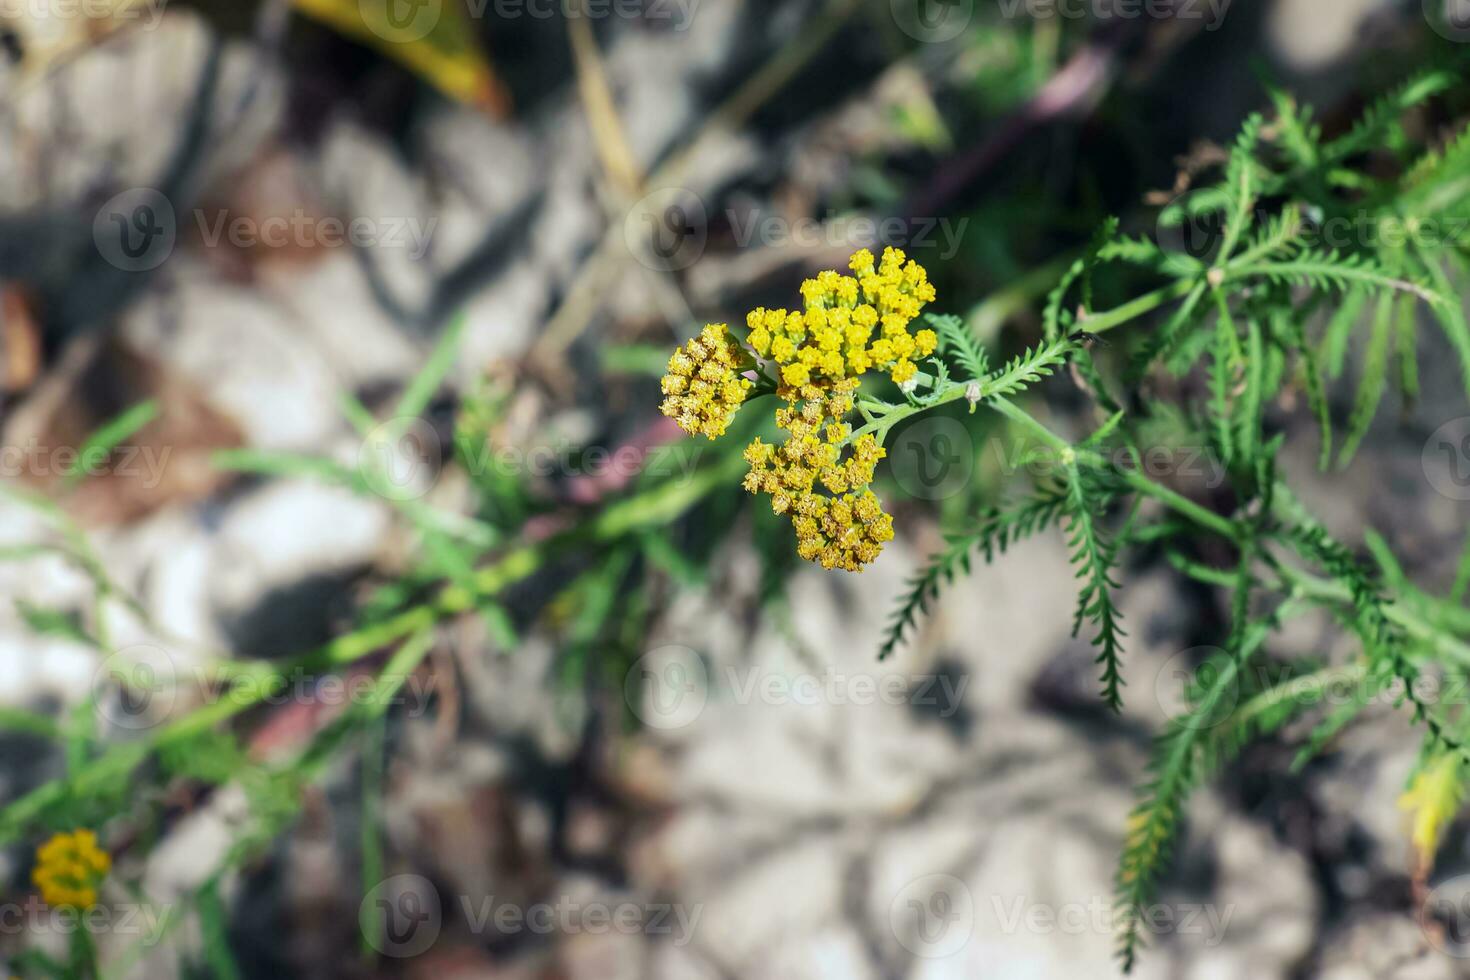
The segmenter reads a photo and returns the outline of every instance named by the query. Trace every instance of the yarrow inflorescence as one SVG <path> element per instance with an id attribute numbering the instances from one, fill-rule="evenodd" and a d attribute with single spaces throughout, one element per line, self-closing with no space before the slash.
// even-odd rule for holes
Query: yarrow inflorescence
<path id="1" fill-rule="evenodd" d="M 82 829 L 71 833 L 59 832 L 38 848 L 32 880 L 46 903 L 54 907 L 72 907 L 85 910 L 97 904 L 97 888 L 112 866 L 110 855 L 99 847 L 94 831 Z"/>
<path id="2" fill-rule="evenodd" d="M 712 440 L 722 435 L 754 385 L 738 372 L 749 360 L 740 345 L 731 338 L 726 324 L 712 324 L 705 327 L 700 337 L 693 339 L 671 357 L 662 385 L 665 398 L 660 410 L 693 436 L 701 434 Z"/>
<path id="3" fill-rule="evenodd" d="M 776 363 L 787 398 L 807 384 L 821 385 L 861 375 L 874 368 L 887 371 L 897 384 L 910 380 L 916 373 L 915 359 L 930 356 L 937 347 L 937 335 L 929 329 L 910 334 L 907 327 L 936 295 L 923 267 L 906 259 L 902 251 L 889 247 L 875 270 L 872 253 L 863 248 L 849 262 L 855 277 L 827 271 L 803 283 L 804 312 L 758 309 L 748 314 L 749 342 L 755 353 Z"/>
<path id="4" fill-rule="evenodd" d="M 909 326 L 936 294 L 924 268 L 897 249 L 887 248 L 877 265 L 871 252 L 863 248 L 850 259 L 851 277 L 828 270 L 802 284 L 803 311 L 756 309 L 747 316 L 749 351 L 731 338 L 726 325 L 712 325 L 672 356 L 663 384 L 663 411 L 692 435 L 721 436 L 756 384 L 741 372 L 764 378 L 766 367 L 773 371 L 767 387 L 788 403 L 776 412 L 776 423 L 787 435 L 779 447 L 756 438 L 744 452 L 750 468 L 743 485 L 750 492 L 769 496 L 774 513 L 791 517 L 802 559 L 855 572 L 874 561 L 894 534 L 892 520 L 870 489 L 876 466 L 887 454 L 877 437 L 866 433 L 855 436 L 848 422 L 863 375 L 878 369 L 901 385 L 915 379 L 918 361 L 935 353 L 939 337 L 929 328 L 910 333 Z"/>

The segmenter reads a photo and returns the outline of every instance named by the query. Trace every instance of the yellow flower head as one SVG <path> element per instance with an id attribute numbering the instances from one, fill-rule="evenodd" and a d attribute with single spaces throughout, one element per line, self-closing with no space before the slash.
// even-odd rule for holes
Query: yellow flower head
<path id="1" fill-rule="evenodd" d="M 895 248 L 887 248 L 878 262 L 866 248 L 851 256 L 851 276 L 828 270 L 802 284 L 803 311 L 758 308 L 747 315 L 748 347 L 773 370 L 775 392 L 788 403 L 776 412 L 777 425 L 787 434 L 779 446 L 756 439 L 744 452 L 749 469 L 742 485 L 751 493 L 768 495 L 774 513 L 791 517 L 801 557 L 827 567 L 858 571 L 878 558 L 884 544 L 893 538 L 893 522 L 869 487 L 886 452 L 873 434 L 854 435 L 846 417 L 853 412 L 861 377 L 873 368 L 885 371 L 896 384 L 914 380 L 918 361 L 935 353 L 939 340 L 932 329 L 909 332 L 909 326 L 936 294 L 924 268 Z M 664 383 L 662 411 L 692 435 L 721 436 L 754 385 L 737 373 L 752 362 L 723 325 L 713 325 L 672 356 Z"/>
<path id="2" fill-rule="evenodd" d="M 872 434 L 863 434 L 848 445 L 853 430 L 844 419 L 853 409 L 853 393 L 859 384 L 856 378 L 839 382 L 829 391 L 807 389 L 799 406 L 777 409 L 777 424 L 789 434 L 781 446 L 768 445 L 757 438 L 746 450 L 745 459 L 751 466 L 743 484 L 749 492 L 769 494 L 774 513 L 792 516 L 800 556 L 829 568 L 857 571 L 878 558 L 884 544 L 893 538 L 892 521 L 869 488 L 877 463 L 887 455 Z"/>
<path id="3" fill-rule="evenodd" d="M 712 324 L 705 327 L 700 336 L 690 341 L 670 358 L 667 375 L 662 379 L 663 401 L 661 411 L 692 436 L 702 434 L 712 440 L 722 436 L 753 386 L 752 382 L 740 375 L 739 366 L 744 355 L 740 347 L 730 336 L 726 324 Z"/>
<path id="4" fill-rule="evenodd" d="M 846 378 L 860 376 L 875 368 L 889 372 L 895 383 L 909 380 L 916 372 L 914 360 L 934 353 L 938 339 L 930 329 L 911 335 L 907 327 L 936 295 L 924 269 L 895 248 L 888 248 L 876 268 L 871 252 L 863 248 L 849 261 L 854 277 L 827 270 L 802 284 L 803 312 L 757 309 L 748 316 L 750 342 L 756 353 L 776 362 L 782 385 L 781 394 L 789 400 L 797 400 L 804 386 L 826 387 Z"/>
<path id="5" fill-rule="evenodd" d="M 72 907 L 85 910 L 97 904 L 97 888 L 112 866 L 109 853 L 98 847 L 95 833 L 89 830 L 78 830 L 72 833 L 58 833 L 38 848 L 32 880 L 46 903 L 54 907 Z"/>
<path id="6" fill-rule="evenodd" d="M 849 571 L 858 571 L 878 558 L 885 543 L 894 537 L 892 517 L 884 512 L 878 498 L 868 489 L 860 493 L 828 498 L 813 494 L 804 498 L 793 521 L 798 537 L 798 552 L 804 559 L 818 562 L 828 569 L 838 568 Z"/>

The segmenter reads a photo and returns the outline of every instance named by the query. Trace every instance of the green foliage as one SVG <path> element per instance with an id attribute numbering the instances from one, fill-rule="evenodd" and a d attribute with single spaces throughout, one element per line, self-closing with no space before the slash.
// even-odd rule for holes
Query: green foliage
<path id="1" fill-rule="evenodd" d="M 1097 522 L 1097 515 L 1106 511 L 1108 498 L 1084 470 L 1073 465 L 1067 467 L 1066 527 L 1072 562 L 1081 585 L 1073 627 L 1073 636 L 1079 634 L 1085 622 L 1091 622 L 1098 631 L 1091 641 L 1097 649 L 1097 661 L 1100 666 L 1104 700 L 1115 712 L 1122 709 L 1122 678 L 1120 641 L 1126 634 L 1120 626 L 1121 617 L 1111 596 L 1121 585 L 1112 577 L 1117 561 L 1117 548 Z"/>
<path id="2" fill-rule="evenodd" d="M 957 575 L 970 573 L 972 556 L 977 552 L 989 563 L 1015 543 L 1042 531 L 1054 524 L 1067 509 L 1068 497 L 1062 490 L 1054 489 L 1041 491 L 1014 507 L 988 509 L 972 529 L 948 536 L 945 550 L 932 557 L 923 569 L 911 579 L 908 590 L 894 613 L 879 652 L 880 661 L 892 655 L 944 585 L 953 581 Z"/>
<path id="3" fill-rule="evenodd" d="M 1220 723 L 1220 713 L 1236 695 L 1242 671 L 1263 643 L 1270 626 L 1263 623 L 1235 631 L 1230 650 L 1202 666 L 1190 691 L 1188 711 L 1171 721 L 1157 740 L 1148 779 L 1139 791 L 1139 803 L 1131 815 L 1116 876 L 1116 904 L 1122 925 L 1118 937 L 1118 955 L 1125 972 L 1132 970 L 1142 938 L 1139 912 L 1150 903 L 1157 881 L 1168 861 L 1182 822 L 1188 797 L 1211 765 L 1218 765 L 1223 747 L 1231 744 L 1212 737 L 1211 731 Z"/>
<path id="4" fill-rule="evenodd" d="M 944 316 L 926 314 L 924 319 L 930 328 L 935 330 L 940 342 L 940 351 L 953 361 L 956 368 L 970 377 L 979 378 L 988 375 L 988 355 L 964 322 L 958 317 L 950 315 Z"/>
<path id="5" fill-rule="evenodd" d="M 892 402 L 861 395 L 862 429 L 881 444 L 896 425 L 945 405 L 997 413 L 1028 458 L 1057 464 L 1007 506 L 979 508 L 909 582 L 880 641 L 880 660 L 897 652 L 947 586 L 1024 538 L 1057 529 L 1079 582 L 1072 626 L 1094 649 L 1103 703 L 1121 710 L 1128 673 L 1118 595 L 1125 560 L 1144 548 L 1166 556 L 1182 574 L 1230 596 L 1230 629 L 1219 650 L 1195 666 L 1182 711 L 1161 732 L 1125 838 L 1116 878 L 1120 963 L 1131 969 L 1143 940 L 1138 912 L 1149 904 L 1187 822 L 1190 794 L 1256 739 L 1285 736 L 1288 721 L 1310 722 L 1296 765 L 1313 760 L 1382 693 L 1394 692 L 1426 733 L 1426 756 L 1464 756 L 1463 724 L 1420 696 L 1416 680 L 1470 669 L 1470 537 L 1450 596 L 1434 596 L 1411 583 L 1385 542 L 1368 537 L 1369 563 L 1332 537 L 1296 500 L 1278 472 L 1282 420 L 1300 392 L 1319 433 L 1321 466 L 1350 464 L 1380 416 L 1394 377 L 1407 399 L 1419 390 L 1417 316 L 1439 324 L 1457 355 L 1470 397 L 1470 327 L 1458 300 L 1465 274 L 1464 241 L 1420 233 L 1470 216 L 1470 130 L 1428 147 L 1403 124 L 1404 112 L 1450 90 L 1454 77 L 1431 71 L 1377 101 L 1348 133 L 1328 140 L 1312 111 L 1275 92 L 1273 116 L 1252 115 L 1213 173 L 1191 173 L 1192 189 L 1159 213 L 1157 242 L 1106 220 L 1083 249 L 1059 259 L 1040 283 L 1029 274 L 1021 303 L 1039 303 L 1028 348 L 989 351 L 971 327 L 987 317 L 927 316 L 940 347 Z M 0 726 L 63 743 L 67 772 L 0 809 L 0 843 L 31 839 L 47 829 L 126 821 L 151 833 L 163 823 L 156 803 L 170 788 L 239 785 L 250 806 L 234 847 L 194 898 L 209 975 L 234 976 L 218 882 L 296 819 L 303 789 L 350 755 L 362 780 L 361 860 L 368 880 L 387 865 L 378 806 L 394 720 L 393 695 L 433 654 L 444 622 L 470 616 L 495 648 L 514 649 L 524 624 L 512 616 L 512 591 L 533 581 L 540 613 L 561 633 L 553 679 L 562 690 L 585 695 L 632 658 L 663 590 L 707 586 L 705 563 L 723 529 L 737 524 L 743 499 L 729 490 L 747 468 L 737 453 L 718 449 L 678 467 L 687 444 L 654 451 L 640 475 L 583 510 L 555 505 L 527 478 L 485 464 L 504 427 L 507 392 L 484 380 L 458 394 L 450 458 L 474 498 L 464 513 L 415 497 L 386 496 L 413 542 L 402 568 L 365 603 L 352 627 L 318 648 L 248 668 L 214 663 L 208 702 L 129 741 L 99 745 L 87 709 L 58 722 L 20 711 L 0 712 Z M 268 762 L 242 745 L 235 723 L 298 672 L 319 676 L 351 667 L 371 672 L 374 697 L 338 715 Z M 84 537 L 52 500 L 25 498 L 54 532 L 53 540 L 0 550 L 0 561 L 57 553 L 94 583 L 97 601 L 82 610 L 17 607 L 33 631 L 107 650 L 106 624 L 119 607 L 147 619 L 106 574 Z M 458 348 L 458 325 L 448 329 L 383 419 L 349 396 L 341 408 L 368 448 L 393 443 L 438 405 Z M 380 463 L 243 451 L 219 454 L 224 469 L 319 480 L 384 500 Z M 1322 610 L 1358 640 L 1350 663 L 1272 662 L 1268 648 L 1284 621 L 1307 610 Z M 1070 373 L 1091 409 L 1092 431 L 1066 439 L 1015 398 L 1060 379 Z M 1155 478 L 1138 465 L 1144 451 L 1163 445 L 1206 451 L 1223 466 L 1223 488 Z M 759 594 L 769 609 L 779 607 L 792 556 L 765 543 Z M 128 412 L 86 443 L 106 453 L 155 418 L 148 404 Z M 635 375 L 659 369 L 652 351 L 631 346 L 606 353 L 605 366 Z M 1334 419 L 1331 382 L 1353 381 L 1349 417 Z M 1327 684 L 1350 684 L 1352 695 L 1329 705 L 1320 694 Z M 1349 242 L 1323 234 L 1346 220 Z M 679 522 L 698 508 L 705 520 Z"/>
<path id="6" fill-rule="evenodd" d="M 1411 584 L 1386 544 L 1370 534 L 1376 574 L 1307 514 L 1278 474 L 1277 458 L 1286 440 L 1274 423 L 1298 392 L 1320 431 L 1320 465 L 1350 465 L 1382 410 L 1392 379 L 1408 401 L 1418 394 L 1419 314 L 1435 319 L 1456 352 L 1470 397 L 1470 330 L 1460 303 L 1464 239 L 1430 233 L 1470 218 L 1470 136 L 1462 132 L 1437 147 L 1417 147 L 1402 122 L 1405 111 L 1449 90 L 1451 76 L 1431 71 L 1372 105 L 1354 129 L 1329 141 L 1310 111 L 1275 92 L 1275 116 L 1248 118 L 1214 182 L 1200 181 L 1159 216 L 1159 243 L 1125 235 L 1110 220 L 1047 296 L 1040 320 L 1045 341 L 995 375 L 956 319 L 944 323 L 942 351 L 959 374 L 930 379 L 936 394 L 914 396 L 919 405 L 941 403 L 967 387 L 970 400 L 1000 413 L 1062 463 L 1060 486 L 1045 482 L 1020 510 L 984 512 L 976 529 L 950 537 L 901 598 L 880 652 L 889 656 L 977 549 L 989 559 L 1015 537 L 1060 525 L 1081 585 L 1074 626 L 1089 624 L 1107 705 L 1120 707 L 1125 678 L 1116 594 L 1120 561 L 1129 547 L 1161 544 L 1180 571 L 1231 595 L 1232 629 L 1220 652 L 1200 664 L 1187 690 L 1187 707 L 1160 736 L 1127 833 L 1117 876 L 1120 962 L 1131 969 L 1142 942 L 1140 911 L 1166 871 L 1193 789 L 1253 741 L 1282 733 L 1294 718 L 1310 721 L 1296 767 L 1329 750 L 1336 736 L 1378 698 L 1392 694 L 1425 730 L 1431 752 L 1470 755 L 1454 719 L 1423 697 L 1418 683 L 1433 672 L 1461 676 L 1470 663 L 1470 615 L 1460 603 L 1470 587 L 1470 538 L 1450 597 L 1434 597 Z M 1080 441 L 1065 440 L 1005 397 L 1037 384 L 1065 361 L 1106 422 Z M 1358 640 L 1361 656 L 1347 664 L 1257 662 L 1283 621 L 1310 609 L 1322 609 Z M 1149 477 L 1125 462 L 1158 441 L 1207 449 L 1224 465 L 1229 495 L 1204 496 Z M 1234 572 L 1186 558 L 1200 537 L 1219 539 L 1239 556 Z M 1357 349 L 1359 372 L 1345 425 L 1335 417 L 1328 384 L 1344 376 Z M 1097 309 L 1094 297 L 1140 281 L 1154 283 L 1113 308 Z M 1119 357 L 1093 359 L 1095 341 L 1124 327 Z M 1149 382 L 1163 374 L 1177 379 L 1166 399 Z M 1362 166 L 1365 156 L 1386 152 L 1397 166 Z"/>

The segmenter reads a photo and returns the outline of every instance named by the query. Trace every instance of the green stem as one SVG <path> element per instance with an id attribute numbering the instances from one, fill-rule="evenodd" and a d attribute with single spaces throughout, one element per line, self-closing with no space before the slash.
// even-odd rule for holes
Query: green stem
<path id="1" fill-rule="evenodd" d="M 1101 333 L 1116 329 L 1169 303 L 1184 298 L 1195 288 L 1196 284 L 1192 279 L 1182 279 L 1108 311 L 1090 316 L 1080 324 L 1088 332 Z M 922 404 L 891 406 L 889 410 L 851 434 L 848 443 L 868 433 L 877 435 L 881 444 L 894 425 L 912 416 L 965 398 L 969 393 L 971 382 L 952 382 L 941 388 L 937 388 L 934 395 Z M 923 387 L 934 387 L 937 379 L 923 372 L 915 374 L 915 380 Z M 982 387 L 980 394 L 981 401 L 988 397 Z"/>
<path id="2" fill-rule="evenodd" d="M 1384 616 L 1415 638 L 1434 648 L 1441 654 L 1470 667 L 1470 646 L 1431 624 L 1419 614 L 1398 601 L 1385 603 Z M 1286 584 L 1303 596 L 1322 602 L 1351 607 L 1354 601 L 1351 592 L 1339 583 L 1323 579 L 1283 562 L 1273 561 L 1272 566 Z"/>
<path id="3" fill-rule="evenodd" d="M 1101 334 L 1120 327 L 1169 303 L 1184 298 L 1197 286 L 1196 280 L 1187 278 L 1180 280 L 1105 312 L 1090 315 L 1078 324 L 1082 329 L 1095 334 Z"/>
<path id="4" fill-rule="evenodd" d="M 1207 509 L 1175 491 L 1152 480 L 1132 469 L 1113 467 L 1104 459 L 1096 454 L 1077 449 L 1033 417 L 1001 396 L 990 400 L 991 406 L 1008 418 L 1027 429 L 1060 454 L 1064 460 L 1071 458 L 1090 465 L 1110 467 L 1130 486 L 1139 492 L 1156 500 L 1175 512 L 1228 539 L 1238 541 L 1241 536 L 1240 528 L 1232 521 Z"/>
<path id="5" fill-rule="evenodd" d="M 1118 470 L 1125 481 L 1136 490 L 1159 501 L 1177 513 L 1228 539 L 1238 541 L 1242 533 L 1240 527 L 1234 522 L 1209 510 L 1175 491 L 1146 477 L 1131 469 Z"/>

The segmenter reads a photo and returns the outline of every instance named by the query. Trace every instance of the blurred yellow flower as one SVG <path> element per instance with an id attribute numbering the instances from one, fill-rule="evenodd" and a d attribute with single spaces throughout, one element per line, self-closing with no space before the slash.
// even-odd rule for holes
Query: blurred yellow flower
<path id="1" fill-rule="evenodd" d="M 1399 798 L 1399 807 L 1410 814 L 1411 838 L 1420 870 L 1426 874 L 1432 867 L 1445 830 L 1458 812 L 1464 795 L 1461 757 L 1455 752 L 1448 752 L 1425 765 L 1414 778 L 1409 789 Z"/>
<path id="2" fill-rule="evenodd" d="M 107 852 L 98 847 L 95 833 L 90 830 L 78 830 L 71 833 L 58 833 L 38 848 L 32 880 L 46 903 L 54 907 L 90 908 L 97 903 L 97 888 L 111 867 L 111 858 Z"/>

